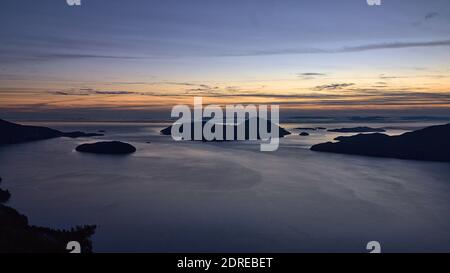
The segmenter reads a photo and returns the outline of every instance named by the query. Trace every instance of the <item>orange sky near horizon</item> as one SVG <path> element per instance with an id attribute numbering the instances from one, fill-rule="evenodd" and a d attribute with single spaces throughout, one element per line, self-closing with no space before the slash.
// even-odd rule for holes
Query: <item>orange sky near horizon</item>
<path id="1" fill-rule="evenodd" d="M 88 84 L 84 83 L 67 83 L 59 81 L 2 81 L 4 87 L 0 86 L 0 109 L 6 110 L 28 112 L 48 110 L 80 109 L 91 108 L 99 109 L 142 110 L 161 110 L 168 109 L 174 105 L 183 104 L 191 105 L 195 96 L 203 97 L 204 104 L 276 104 L 285 109 L 322 110 L 381 109 L 450 108 L 450 74 L 429 75 L 416 73 L 393 77 L 377 75 L 373 77 L 355 74 L 353 75 L 323 76 L 313 76 L 303 77 L 296 75 L 284 79 L 237 82 L 169 82 L 138 82 L 132 85 L 125 82 Z M 67 84 L 73 87 L 66 88 Z"/>

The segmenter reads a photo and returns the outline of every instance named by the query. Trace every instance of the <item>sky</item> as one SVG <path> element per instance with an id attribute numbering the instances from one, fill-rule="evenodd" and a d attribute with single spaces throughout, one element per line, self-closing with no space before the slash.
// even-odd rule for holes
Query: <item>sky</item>
<path id="1" fill-rule="evenodd" d="M 365 0 L 162 0 L 82 0 L 82 6 L 68 6 L 65 0 L 7 0 L 1 2 L 0 17 L 0 118 L 43 118 L 137 119 L 168 118 L 173 104 L 191 104 L 194 96 L 202 96 L 205 103 L 279 104 L 283 113 L 298 114 L 418 115 L 450 115 L 450 2 L 446 0 L 382 0 L 382 6 L 369 6 Z"/>

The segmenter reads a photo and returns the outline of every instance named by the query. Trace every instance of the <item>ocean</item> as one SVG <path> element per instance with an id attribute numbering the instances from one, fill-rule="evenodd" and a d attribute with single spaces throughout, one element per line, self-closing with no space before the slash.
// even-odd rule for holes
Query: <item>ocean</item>
<path id="1" fill-rule="evenodd" d="M 429 162 L 368 157 L 314 152 L 308 149 L 311 145 L 331 140 L 335 137 L 348 134 L 328 132 L 324 130 L 308 131 L 311 136 L 299 136 L 300 131 L 292 128 L 318 126 L 332 128 L 365 125 L 373 127 L 389 127 L 388 134 L 399 134 L 412 129 L 432 125 L 423 123 L 369 124 L 307 124 L 293 123 L 281 125 L 295 133 L 281 140 L 279 149 L 274 152 L 260 152 L 258 143 L 249 141 L 212 143 L 186 141 L 176 142 L 158 132 L 169 123 L 93 122 L 27 122 L 66 131 L 79 130 L 89 132 L 105 131 L 105 136 L 79 139 L 60 138 L 0 147 L 0 175 L 3 179 L 2 188 L 11 190 L 12 196 L 9 205 L 27 216 L 31 224 L 55 228 L 69 228 L 76 225 L 97 224 L 97 233 L 92 237 L 95 252 L 367 252 L 366 245 L 368 241 L 380 241 L 383 252 L 450 252 L 450 163 Z M 77 145 L 99 140 L 120 140 L 134 145 L 138 152 L 125 156 L 84 154 L 74 151 Z"/>

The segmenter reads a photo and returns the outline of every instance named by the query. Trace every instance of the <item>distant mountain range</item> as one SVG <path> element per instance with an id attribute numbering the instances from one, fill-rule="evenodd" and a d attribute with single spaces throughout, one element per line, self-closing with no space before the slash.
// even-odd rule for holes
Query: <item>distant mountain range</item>
<path id="1" fill-rule="evenodd" d="M 281 118 L 281 122 L 287 122 L 310 123 L 388 123 L 411 122 L 425 122 L 438 121 L 444 123 L 450 122 L 450 116 L 293 116 Z"/>
<path id="2" fill-rule="evenodd" d="M 384 132 L 387 130 L 380 128 L 362 127 L 353 127 L 351 128 L 347 128 L 331 129 L 327 131 L 332 132 L 350 133 L 369 133 L 380 132 Z"/>

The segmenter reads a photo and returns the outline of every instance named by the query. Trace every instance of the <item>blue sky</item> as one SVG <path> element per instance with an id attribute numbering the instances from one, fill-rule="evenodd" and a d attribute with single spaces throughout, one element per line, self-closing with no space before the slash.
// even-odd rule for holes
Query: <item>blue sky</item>
<path id="1" fill-rule="evenodd" d="M 131 100 L 122 108 L 143 107 L 150 101 L 149 108 L 160 108 L 164 104 L 152 96 L 241 96 L 247 98 L 252 94 L 258 97 L 267 96 L 266 101 L 289 105 L 307 100 L 310 94 L 328 96 L 352 94 L 344 99 L 364 103 L 368 88 L 373 93 L 377 87 L 381 97 L 396 92 L 393 98 L 400 101 L 403 108 L 416 108 L 406 96 L 399 96 L 398 92 L 425 92 L 422 109 L 439 104 L 439 111 L 445 111 L 450 100 L 448 95 L 450 64 L 450 2 L 445 0 L 384 0 L 379 7 L 368 6 L 365 0 L 334 1 L 330 0 L 238 0 L 170 0 L 154 1 L 82 0 L 82 7 L 69 7 L 64 0 L 10 0 L 2 2 L 0 13 L 0 113 L 57 110 L 108 107 L 123 100 Z M 61 95 L 83 96 L 86 105 L 64 103 L 74 100 Z M 310 102 L 306 109 L 322 108 L 323 99 Z M 380 102 L 368 105 L 383 110 Z M 341 97 L 334 105 L 346 106 Z M 413 94 L 412 101 L 417 101 L 417 94 Z M 107 104 L 101 95 L 108 95 Z M 435 94 L 443 101 L 437 103 Z"/>

